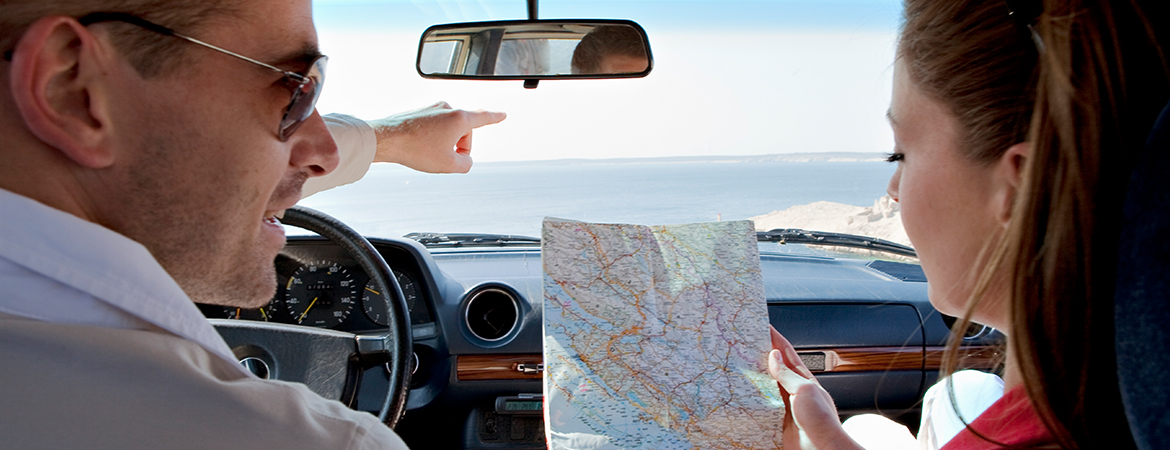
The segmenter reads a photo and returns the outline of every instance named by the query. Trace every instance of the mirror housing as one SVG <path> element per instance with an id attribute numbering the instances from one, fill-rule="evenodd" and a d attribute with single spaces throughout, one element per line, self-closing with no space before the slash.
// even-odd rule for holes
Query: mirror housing
<path id="1" fill-rule="evenodd" d="M 442 24 L 430 27 L 423 33 L 416 62 L 416 70 L 423 78 L 462 79 L 524 80 L 530 82 L 546 79 L 601 78 L 634 78 L 646 76 L 652 69 L 653 61 L 648 38 L 643 28 L 633 21 L 625 20 L 524 20 Z"/>

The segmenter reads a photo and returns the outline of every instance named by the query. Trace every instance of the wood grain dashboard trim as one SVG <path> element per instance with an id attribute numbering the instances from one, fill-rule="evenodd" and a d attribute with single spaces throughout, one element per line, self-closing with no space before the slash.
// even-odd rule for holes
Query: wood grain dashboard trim
<path id="1" fill-rule="evenodd" d="M 813 373 L 828 373 L 896 370 L 941 370 L 945 346 L 929 346 L 924 349 L 917 347 L 865 347 L 822 349 L 798 349 L 797 353 Z M 966 346 L 960 348 L 958 368 L 969 369 L 993 369 L 999 361 L 998 348 L 994 346 Z"/>
<path id="2" fill-rule="evenodd" d="M 820 349 L 797 349 L 798 354 L 813 373 L 833 373 L 898 370 L 940 370 L 943 362 L 944 346 L 929 346 L 924 349 L 920 347 L 863 347 Z M 541 371 L 525 370 L 521 367 L 543 367 L 543 354 L 485 354 L 480 355 L 461 355 L 457 357 L 456 367 L 457 377 L 459 381 L 514 380 L 541 379 Z M 965 346 L 960 349 L 959 367 L 963 369 L 994 369 L 1001 357 L 996 346 Z"/>
<path id="3" fill-rule="evenodd" d="M 457 357 L 456 367 L 457 377 L 460 381 L 506 380 L 540 379 L 542 374 L 538 371 L 531 371 L 525 372 L 520 370 L 520 364 L 533 365 L 543 364 L 543 354 L 486 354 L 484 355 L 461 355 Z"/>

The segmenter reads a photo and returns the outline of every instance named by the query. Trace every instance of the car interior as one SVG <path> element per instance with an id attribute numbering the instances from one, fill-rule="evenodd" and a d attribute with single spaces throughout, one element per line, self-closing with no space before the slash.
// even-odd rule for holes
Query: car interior
<path id="1" fill-rule="evenodd" d="M 259 377 L 302 382 L 317 393 L 379 416 L 413 448 L 546 449 L 542 399 L 543 345 L 542 315 L 543 305 L 540 239 L 515 235 L 419 233 L 398 237 L 366 237 L 325 213 L 300 206 L 287 212 L 284 222 L 317 235 L 291 236 L 276 261 L 277 293 L 269 304 L 258 311 L 200 305 L 246 367 Z M 862 413 L 880 413 L 917 430 L 922 394 L 937 380 L 953 318 L 941 314 L 929 304 L 925 277 L 911 248 L 879 239 L 806 230 L 775 230 L 759 233 L 761 266 L 770 323 L 796 347 L 798 354 L 832 396 L 842 418 Z M 442 24 L 427 29 L 420 38 L 416 69 L 422 77 L 468 80 L 522 80 L 525 89 L 572 78 L 639 78 L 653 71 L 652 38 L 637 22 L 615 19 L 539 20 L 537 0 L 527 0 L 528 20 Z M 615 24 L 635 29 L 642 35 L 646 53 L 645 71 L 577 74 L 569 70 L 572 48 L 595 27 Z M 998 363 L 1001 333 L 973 323 L 963 339 L 961 367 L 991 371 Z M 524 40 L 550 42 L 551 62 L 540 72 L 500 71 L 501 56 Z"/>

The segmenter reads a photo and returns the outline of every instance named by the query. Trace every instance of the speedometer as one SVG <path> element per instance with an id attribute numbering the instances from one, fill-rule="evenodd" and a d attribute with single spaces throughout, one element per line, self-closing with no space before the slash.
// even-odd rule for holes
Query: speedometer
<path id="1" fill-rule="evenodd" d="M 323 260 L 305 264 L 296 270 L 290 278 L 286 286 L 286 297 L 285 302 L 291 317 L 298 324 L 322 327 L 331 327 L 342 323 L 350 314 L 359 298 L 358 286 L 349 270 L 337 263 Z"/>

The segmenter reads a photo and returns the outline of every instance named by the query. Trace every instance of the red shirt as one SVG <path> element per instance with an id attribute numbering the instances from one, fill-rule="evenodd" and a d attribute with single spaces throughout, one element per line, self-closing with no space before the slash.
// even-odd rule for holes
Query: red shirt
<path id="1" fill-rule="evenodd" d="M 1001 444 L 1016 446 L 1032 446 L 1053 443 L 1053 439 L 1032 406 L 1022 386 L 1009 390 L 997 401 L 970 423 L 969 427 L 959 432 L 956 436 L 943 446 L 941 450 L 966 450 L 1003 448 Z M 989 440 L 983 439 L 971 432 L 973 428 Z"/>

